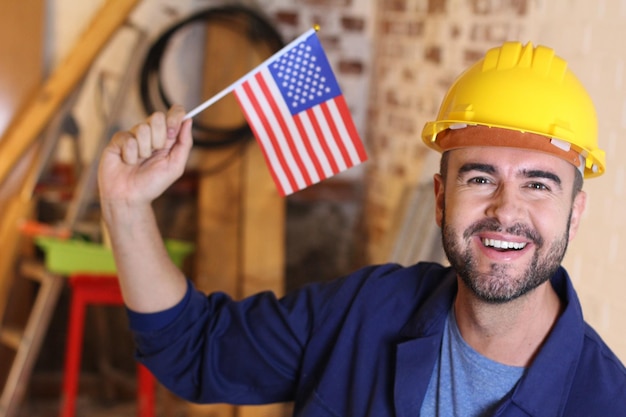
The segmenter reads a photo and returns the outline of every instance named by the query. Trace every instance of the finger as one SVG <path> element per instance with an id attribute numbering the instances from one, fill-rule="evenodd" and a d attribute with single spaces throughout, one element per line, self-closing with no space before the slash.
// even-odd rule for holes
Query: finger
<path id="1" fill-rule="evenodd" d="M 149 124 L 144 122 L 134 126 L 130 131 L 135 140 L 137 144 L 137 153 L 139 158 L 149 158 L 152 154 L 152 130 Z M 132 142 L 130 139 L 128 142 Z"/>
<path id="2" fill-rule="evenodd" d="M 131 165 L 136 165 L 139 160 L 139 146 L 138 142 L 135 137 L 131 136 L 124 143 L 122 149 L 122 159 L 126 164 Z"/>
<path id="3" fill-rule="evenodd" d="M 156 113 L 152 114 L 148 120 L 149 125 L 151 129 L 151 151 L 157 149 L 162 149 L 165 145 L 166 140 L 167 136 L 166 127 L 166 119 L 165 115 L 161 111 Z"/>
<path id="4" fill-rule="evenodd" d="M 171 106 L 167 113 L 167 139 L 175 139 L 178 135 L 180 131 L 181 127 L 185 114 L 185 110 L 183 106 L 175 104 L 176 105 Z"/>
<path id="5" fill-rule="evenodd" d="M 137 141 L 133 133 L 129 131 L 119 131 L 114 134 L 107 148 L 108 151 L 117 154 L 121 159 L 125 163 L 133 165 L 137 163 L 138 157 L 138 148 Z"/>

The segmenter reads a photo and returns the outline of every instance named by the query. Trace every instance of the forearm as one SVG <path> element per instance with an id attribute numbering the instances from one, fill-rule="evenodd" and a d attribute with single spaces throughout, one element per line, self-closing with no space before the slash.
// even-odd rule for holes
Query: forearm
<path id="1" fill-rule="evenodd" d="M 169 257 L 158 228 L 153 210 L 149 203 L 134 203 L 102 201 L 102 215 L 110 236 L 114 256 L 123 296 L 127 307 L 134 311 L 146 313 L 160 311 L 173 306 L 183 298 L 187 287 L 185 276 L 174 264 Z"/>

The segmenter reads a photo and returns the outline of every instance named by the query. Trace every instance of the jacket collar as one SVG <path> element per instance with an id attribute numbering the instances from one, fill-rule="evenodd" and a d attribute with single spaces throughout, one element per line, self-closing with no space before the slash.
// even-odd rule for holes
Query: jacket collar
<path id="1" fill-rule="evenodd" d="M 582 350 L 584 338 L 584 324 L 581 307 L 572 284 L 566 271 L 561 266 L 552 278 L 551 283 L 564 304 L 564 309 L 537 356 L 520 381 L 508 401 L 504 402 L 497 415 L 505 416 L 507 408 L 513 403 L 529 415 L 539 417 L 550 417 L 561 415 L 572 384 L 574 375 Z M 404 327 L 401 333 L 403 341 L 397 345 L 396 376 L 394 392 L 396 410 L 399 417 L 418 415 L 440 348 L 445 321 L 457 292 L 456 273 L 451 269 L 447 269 L 436 278 L 441 282 Z"/>
<path id="2" fill-rule="evenodd" d="M 564 304 L 564 309 L 537 356 L 514 391 L 511 398 L 512 402 L 532 416 L 541 417 L 549 417 L 561 415 L 574 379 L 575 372 L 582 353 L 584 338 L 584 324 L 581 306 L 572 284 L 566 271 L 561 266 L 551 280 L 552 285 Z"/>
<path id="3" fill-rule="evenodd" d="M 433 292 L 417 310 L 401 331 L 402 342 L 397 345 L 396 354 L 396 374 L 394 390 L 394 397 L 395 409 L 398 417 L 406 417 L 419 415 L 422 402 L 429 384 L 435 363 L 438 357 L 446 318 L 457 291 L 456 273 L 448 268 L 434 278 L 431 272 L 425 279 L 435 279 L 439 281 Z"/>

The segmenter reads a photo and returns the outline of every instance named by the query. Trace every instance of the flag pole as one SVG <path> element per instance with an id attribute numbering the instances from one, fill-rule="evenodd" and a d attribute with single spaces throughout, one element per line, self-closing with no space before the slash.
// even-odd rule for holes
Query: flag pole
<path id="1" fill-rule="evenodd" d="M 319 30 L 319 26 L 315 25 L 314 27 L 301 35 L 280 50 L 275 53 L 258 66 L 253 69 L 236 81 L 190 111 L 185 115 L 184 120 L 195 116 L 218 101 L 226 95 L 230 93 L 249 76 L 253 73 L 257 71 L 259 67 L 268 65 L 287 50 L 306 39 Z"/>

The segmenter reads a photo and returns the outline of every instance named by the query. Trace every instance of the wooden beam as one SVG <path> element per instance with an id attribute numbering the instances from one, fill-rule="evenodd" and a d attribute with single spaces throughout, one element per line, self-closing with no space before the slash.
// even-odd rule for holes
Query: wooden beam
<path id="1" fill-rule="evenodd" d="M 83 78 L 94 60 L 112 35 L 124 22 L 139 0 L 108 0 L 95 16 L 68 56 L 59 65 L 39 90 L 24 111 L 19 114 L 0 141 L 0 186 L 4 182 L 9 172 L 29 147 L 39 136 L 58 108 Z"/>
<path id="2" fill-rule="evenodd" d="M 196 268 L 196 285 L 202 290 L 208 292 L 220 290 L 239 298 L 264 290 L 275 290 L 279 295 L 283 293 L 285 201 L 279 196 L 266 166 L 260 148 L 251 137 L 251 142 L 201 152 L 200 172 L 210 170 L 228 160 L 233 161 L 219 172 L 202 176 L 199 185 L 199 235 Z M 259 64 L 274 51 L 257 51 L 241 30 L 234 31 L 230 26 L 213 24 L 207 31 L 203 95 L 208 98 L 233 82 Z M 284 404 L 266 406 L 232 407 L 221 405 L 189 405 L 189 417 L 210 415 L 214 417 L 278 417 L 286 414 Z M 203 123 L 223 127 L 237 127 L 246 122 L 233 94 L 229 95 L 208 109 L 200 116 Z"/>
<path id="3" fill-rule="evenodd" d="M 200 149 L 199 168 L 201 173 L 198 192 L 198 235 L 196 264 L 194 281 L 197 287 L 204 292 L 224 291 L 237 299 L 239 291 L 241 237 L 241 202 L 242 180 L 240 174 L 244 162 L 239 154 L 241 144 L 224 148 Z M 246 51 L 246 41 L 225 25 L 214 24 L 206 27 L 205 56 L 202 85 L 203 98 L 212 96 L 226 86 L 235 81 L 238 74 L 244 74 L 249 65 L 249 57 L 242 51 Z M 196 117 L 200 123 L 216 127 L 226 128 L 243 124 L 243 119 L 233 95 L 228 95 Z M 200 417 L 208 415 L 215 417 L 236 417 L 236 407 L 224 404 L 208 405 L 188 404 L 188 417 Z M 242 52 L 234 55 L 234 51 Z"/>

